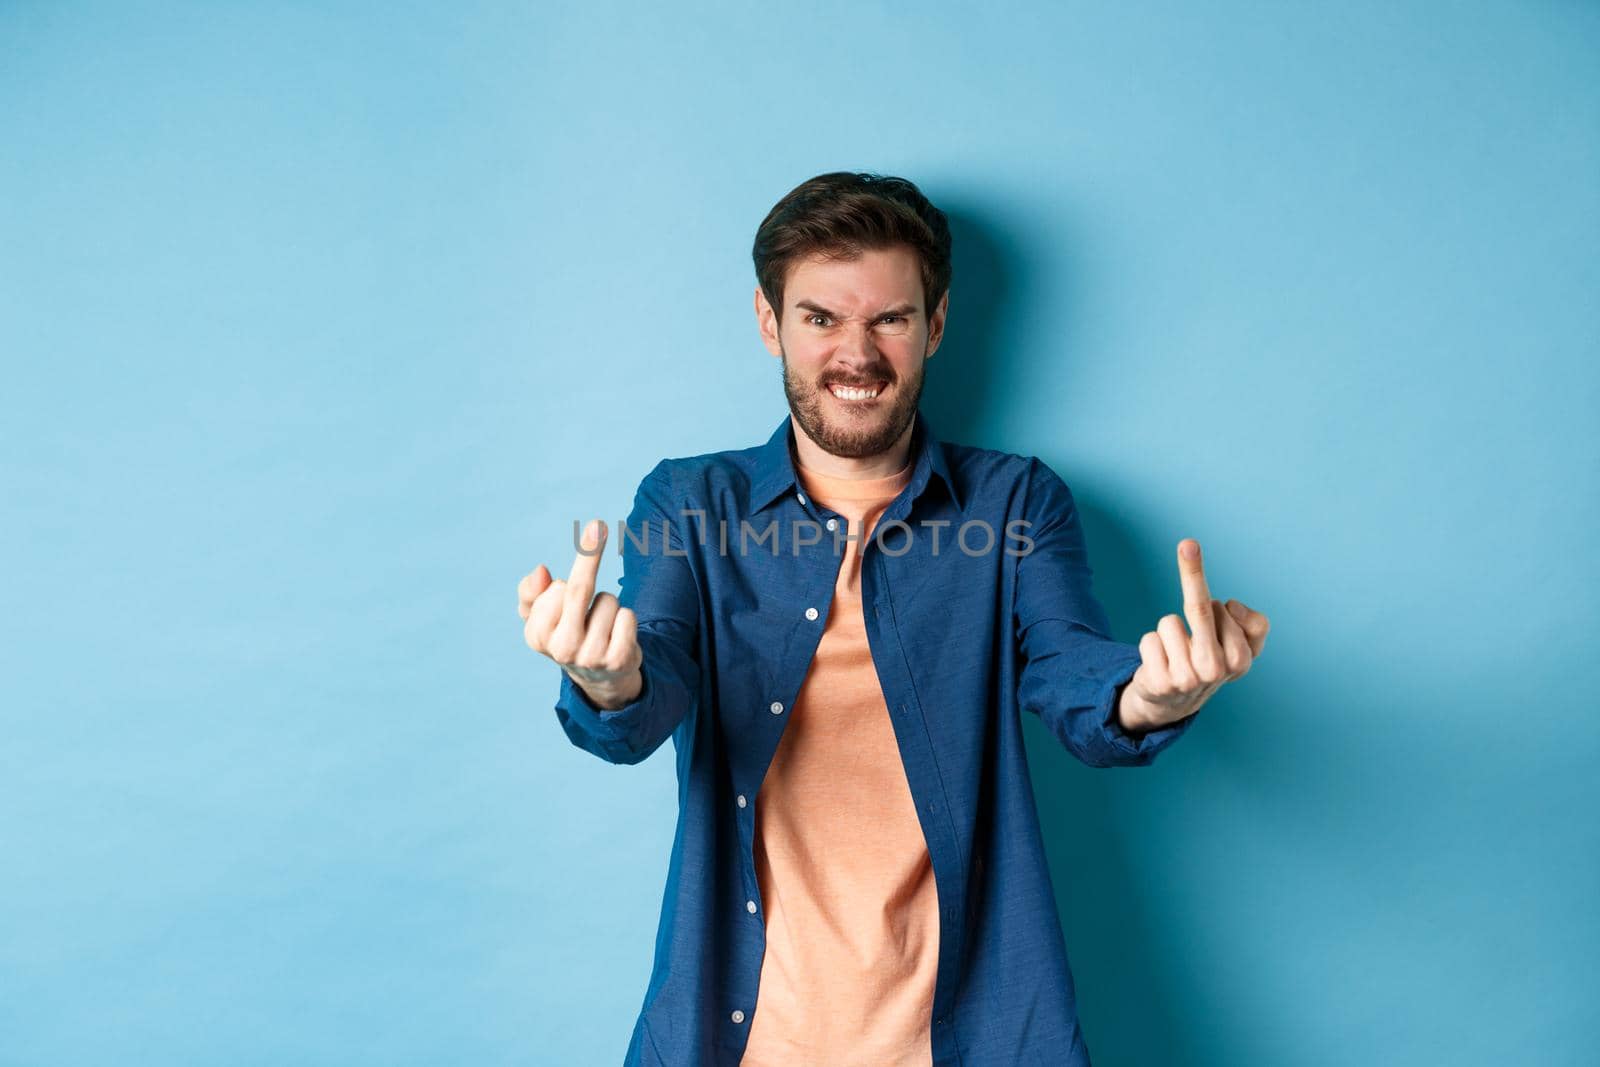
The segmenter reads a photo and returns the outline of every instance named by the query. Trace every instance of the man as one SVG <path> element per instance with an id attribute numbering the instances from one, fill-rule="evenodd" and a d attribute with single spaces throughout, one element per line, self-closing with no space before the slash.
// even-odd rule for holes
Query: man
<path id="1" fill-rule="evenodd" d="M 947 220 L 909 181 L 835 172 L 804 182 L 773 207 L 755 237 L 756 313 L 764 344 L 781 361 L 789 413 L 764 445 L 660 462 L 643 480 L 620 536 L 621 593 L 594 592 L 607 529 L 591 522 L 565 582 L 541 565 L 518 586 L 527 643 L 563 668 L 556 717 L 572 743 L 612 763 L 639 763 L 671 736 L 677 753 L 679 813 L 652 975 L 627 1053 L 627 1064 L 866 1065 L 1088 1064 L 1025 761 L 1019 710 L 1037 714 L 1068 749 L 1089 765 L 1145 765 L 1183 733 L 1218 686 L 1243 675 L 1261 652 L 1269 620 L 1238 602 L 1211 599 L 1193 539 L 1177 546 L 1185 615 L 1168 614 L 1134 646 L 1114 641 L 1091 585 L 1083 529 L 1068 486 L 1039 459 L 939 441 L 918 407 L 926 365 L 943 337 L 951 271 Z"/>

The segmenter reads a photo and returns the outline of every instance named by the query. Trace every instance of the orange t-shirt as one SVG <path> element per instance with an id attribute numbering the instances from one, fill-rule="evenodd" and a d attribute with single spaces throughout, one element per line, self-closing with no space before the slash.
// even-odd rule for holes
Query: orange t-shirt
<path id="1" fill-rule="evenodd" d="M 766 946 L 743 1067 L 794 1067 L 800 1065 L 903 1067 L 932 1064 L 930 1024 L 939 946 L 938 901 L 931 863 L 867 639 L 860 595 L 860 539 L 845 542 L 828 622 L 758 794 L 754 846 L 757 877 L 765 905 Z M 897 474 L 875 479 L 838 479 L 795 465 L 804 489 L 814 500 L 850 519 L 849 531 L 863 539 L 910 478 L 910 463 Z M 824 530 L 822 544 L 831 545 L 834 534 Z"/>

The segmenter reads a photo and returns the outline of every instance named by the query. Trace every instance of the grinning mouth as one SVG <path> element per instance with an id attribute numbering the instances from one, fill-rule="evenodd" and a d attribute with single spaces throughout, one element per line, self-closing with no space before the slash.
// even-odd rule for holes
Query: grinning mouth
<path id="1" fill-rule="evenodd" d="M 838 399 L 849 401 L 864 401 L 874 399 L 881 394 L 887 383 L 880 381 L 866 385 L 846 385 L 839 383 L 830 383 L 827 387 L 829 392 Z"/>

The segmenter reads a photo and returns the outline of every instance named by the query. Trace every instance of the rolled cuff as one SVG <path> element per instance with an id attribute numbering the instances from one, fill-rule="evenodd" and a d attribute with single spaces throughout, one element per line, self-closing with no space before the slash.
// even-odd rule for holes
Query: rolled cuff
<path id="1" fill-rule="evenodd" d="M 1109 755 L 1108 763 L 1115 765 L 1145 765 L 1153 761 L 1156 755 L 1174 742 L 1186 732 L 1198 716 L 1198 711 L 1178 721 L 1134 736 L 1126 732 L 1118 721 L 1117 706 L 1122 688 L 1129 682 L 1142 661 L 1135 648 L 1131 661 L 1112 673 L 1103 684 L 1098 705 L 1101 744 Z"/>

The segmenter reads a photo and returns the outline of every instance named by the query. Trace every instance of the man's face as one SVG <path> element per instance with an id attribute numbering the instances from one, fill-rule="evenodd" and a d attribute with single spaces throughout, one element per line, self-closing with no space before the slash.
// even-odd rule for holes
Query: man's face
<path id="1" fill-rule="evenodd" d="M 802 430 L 825 451 L 841 457 L 864 458 L 887 451 L 913 422 L 923 384 L 924 365 L 941 340 L 948 292 L 930 317 L 925 308 L 918 256 L 910 248 L 899 246 L 887 250 L 866 251 L 853 261 L 812 256 L 791 266 L 786 280 L 781 328 L 759 285 L 755 295 L 758 320 L 767 349 L 782 360 L 785 391 L 793 417 Z"/>

